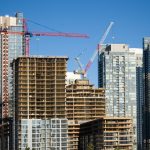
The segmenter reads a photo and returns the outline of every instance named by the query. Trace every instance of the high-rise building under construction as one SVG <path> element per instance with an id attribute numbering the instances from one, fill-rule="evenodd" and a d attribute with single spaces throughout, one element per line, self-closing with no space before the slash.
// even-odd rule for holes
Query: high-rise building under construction
<path id="1" fill-rule="evenodd" d="M 92 149 L 101 150 L 133 150 L 133 139 L 132 141 L 133 136 L 133 132 L 132 121 L 131 117 L 104 117 L 84 123 L 80 125 L 80 134 L 79 145 L 79 149 L 84 150 Z"/>
<path id="2" fill-rule="evenodd" d="M 22 34 L 18 34 L 18 32 L 23 32 L 23 14 L 21 13 L 16 13 L 15 17 L 11 17 L 7 15 L 5 16 L 0 16 L 0 125 L 0 130 L 2 131 L 0 137 L 1 141 L 0 146 L 2 150 L 12 149 L 12 129 L 9 128 L 12 127 L 13 119 L 12 120 L 14 106 L 13 95 L 12 88 L 13 90 L 13 80 L 12 78 L 13 76 L 11 64 L 13 59 L 14 59 L 25 54 L 25 51 L 24 38 Z"/>
<path id="3" fill-rule="evenodd" d="M 66 95 L 65 84 L 67 57 L 18 57 L 13 63 L 15 89 L 14 93 L 15 97 L 14 101 L 15 101 L 15 132 L 16 130 L 15 137 L 15 149 L 24 149 L 29 146 L 32 149 L 39 150 L 51 150 L 49 149 L 58 150 L 56 149 L 66 150 L 67 146 L 67 135 L 68 123 L 66 118 L 65 109 Z"/>
<path id="4" fill-rule="evenodd" d="M 88 79 L 76 79 L 75 82 L 66 86 L 66 114 L 68 121 L 68 150 L 78 150 L 79 136 L 80 124 L 84 122 L 90 121 L 104 116 L 105 114 L 105 90 L 102 88 L 96 88 L 91 84 L 90 83 Z"/>
<path id="5" fill-rule="evenodd" d="M 13 95 L 12 90 L 12 69 L 10 63 L 11 65 L 12 60 L 20 56 L 24 55 L 25 52 L 24 45 L 23 35 L 19 34 L 16 33 L 18 32 L 22 32 L 23 30 L 23 14 L 21 13 L 17 13 L 15 17 L 9 17 L 8 15 L 4 16 L 0 16 L 0 65 L 0 86 L 0 101 L 2 104 L 2 110 L 0 111 L 1 117 L 1 118 L 8 117 L 12 116 L 12 103 L 13 105 L 12 99 Z"/>

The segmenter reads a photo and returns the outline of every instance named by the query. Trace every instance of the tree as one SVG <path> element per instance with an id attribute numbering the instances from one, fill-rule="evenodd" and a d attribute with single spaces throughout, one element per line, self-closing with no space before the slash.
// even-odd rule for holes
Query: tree
<path id="1" fill-rule="evenodd" d="M 30 150 L 30 148 L 26 146 L 25 150 Z"/>
<path id="2" fill-rule="evenodd" d="M 94 150 L 94 145 L 91 143 L 89 143 L 87 147 L 87 150 Z"/>

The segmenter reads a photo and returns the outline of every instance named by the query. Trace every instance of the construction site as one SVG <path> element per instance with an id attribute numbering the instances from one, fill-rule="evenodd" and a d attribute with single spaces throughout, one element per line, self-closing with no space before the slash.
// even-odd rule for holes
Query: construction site
<path id="1" fill-rule="evenodd" d="M 23 17 L 23 13 L 19 12 L 13 17 L 7 16 L 0 16 L 0 50 L 1 56 L 0 54 L 1 68 L 0 74 L 1 80 L 0 78 L 1 83 L 0 90 L 1 88 L 0 101 L 0 106 L 1 110 L 0 113 L 0 117 L 1 143 L 3 143 L 2 150 L 11 149 L 14 142 L 12 136 L 15 131 L 15 127 L 11 133 L 6 131 L 11 130 L 10 126 L 15 125 L 15 112 L 16 111 L 18 115 L 16 119 L 31 118 L 40 118 L 45 117 L 43 118 L 52 117 L 65 117 L 65 103 L 61 103 L 65 101 L 65 71 L 64 64 L 59 63 L 58 67 L 55 63 L 54 64 L 46 67 L 43 65 L 47 63 L 40 64 L 37 68 L 32 66 L 35 62 L 30 62 L 30 64 L 22 62 L 22 64 L 18 64 L 19 69 L 14 72 L 15 67 L 12 67 L 12 63 L 14 59 L 16 59 L 20 56 L 24 56 L 28 57 L 30 53 L 30 38 L 34 36 L 54 36 L 54 37 L 58 36 L 62 37 L 79 38 L 88 38 L 88 36 L 84 34 L 71 33 L 55 32 L 28 32 L 27 19 Z M 59 69 L 60 77 L 58 74 L 57 81 L 58 81 L 57 85 L 62 84 L 62 89 L 58 88 L 56 93 L 56 82 L 51 81 L 56 79 L 56 71 L 53 72 L 52 70 L 56 67 Z M 16 78 L 14 77 L 14 73 L 16 76 L 18 70 L 22 73 L 17 75 L 23 80 L 17 83 L 17 86 L 15 86 Z M 51 69 L 52 73 L 54 75 L 44 75 L 44 69 Z M 48 98 L 52 96 L 52 103 L 47 103 L 43 96 L 49 97 Z M 34 75 L 35 68 L 41 71 L 36 77 Z M 48 90 L 47 89 L 43 90 L 49 83 L 53 86 Z M 15 103 L 15 95 L 20 101 Z M 32 73 L 30 75 L 23 69 L 26 69 Z M 33 79 L 39 79 L 40 80 L 34 83 Z M 59 102 L 54 102 L 56 99 L 56 95 Z M 37 89 L 34 88 L 35 85 L 39 85 Z M 47 92 L 47 94 L 43 95 L 42 92 Z M 55 112 L 57 103 L 57 108 L 58 112 Z M 64 76 L 61 82 L 61 75 Z M 64 94 L 62 100 L 61 94 Z M 38 107 L 35 107 L 37 101 Z M 48 92 L 54 93 L 49 95 Z M 28 80 L 28 84 L 24 85 Z M 16 90 L 20 90 L 17 94 Z M 43 107 L 47 111 L 43 111 Z M 29 75 L 27 80 L 26 75 Z M 44 78 L 45 82 L 42 82 Z M 36 95 L 34 93 L 36 89 Z M 12 125 L 10 123 L 12 119 Z M 30 68 L 29 67 L 28 65 L 31 65 Z M 29 104 L 29 99 L 31 101 Z M 8 144 L 8 140 L 10 144 Z"/>
<path id="2" fill-rule="evenodd" d="M 105 88 L 96 88 L 87 78 L 88 71 L 94 61 L 114 22 L 110 22 L 91 58 L 83 69 L 82 62 L 81 64 L 79 57 L 76 57 L 76 61 L 80 68 L 73 73 L 80 75 L 81 79 L 74 79 L 74 82 L 66 84 L 67 74 L 67 66 L 68 56 L 30 56 L 30 38 L 33 36 L 60 36 L 74 38 L 88 38 L 87 34 L 81 34 L 57 32 L 29 32 L 27 26 L 27 20 L 24 18 L 22 13 L 17 13 L 15 17 L 0 17 L 0 22 L 1 26 L 0 31 L 0 47 L 1 57 L 0 55 L 1 67 L 0 76 L 1 83 L 0 92 L 1 90 L 0 101 L 1 114 L 0 131 L 0 142 L 1 150 L 23 150 L 27 148 L 38 150 L 87 150 L 89 145 L 94 146 L 93 149 L 98 150 L 112 150 L 116 148 L 132 150 L 133 130 L 132 118 L 126 117 L 106 117 L 106 105 Z"/>
<path id="3" fill-rule="evenodd" d="M 66 73 L 67 57 L 19 57 L 14 61 L 13 66 L 14 73 L 15 91 L 15 118 L 14 116 L 15 123 L 15 127 L 17 127 L 16 137 L 17 145 L 21 145 L 23 141 L 21 140 L 22 130 L 22 126 L 19 122 L 25 119 L 31 120 L 36 119 L 48 120 L 54 118 L 61 118 L 59 119 L 68 118 L 68 149 L 73 150 L 78 150 L 78 142 L 80 126 L 81 123 L 87 121 L 91 120 L 96 119 L 105 115 L 105 94 L 104 89 L 97 89 L 92 86 L 87 79 L 76 80 L 75 83 L 67 86 L 65 84 Z"/>

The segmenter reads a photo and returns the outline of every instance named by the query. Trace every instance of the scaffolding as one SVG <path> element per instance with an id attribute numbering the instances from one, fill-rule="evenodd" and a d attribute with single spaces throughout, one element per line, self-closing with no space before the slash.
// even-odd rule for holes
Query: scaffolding
<path id="1" fill-rule="evenodd" d="M 101 89 L 94 88 L 89 82 L 89 80 L 85 79 L 79 79 L 74 82 L 76 83 L 66 86 L 66 114 L 68 121 L 68 132 L 69 142 L 68 149 L 71 150 L 78 150 L 79 133 L 80 125 L 81 123 L 96 119 L 105 115 L 105 104 L 104 89 L 100 88 Z"/>

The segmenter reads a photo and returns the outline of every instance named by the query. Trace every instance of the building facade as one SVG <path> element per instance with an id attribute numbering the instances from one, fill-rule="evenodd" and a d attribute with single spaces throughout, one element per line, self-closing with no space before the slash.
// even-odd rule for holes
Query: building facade
<path id="1" fill-rule="evenodd" d="M 86 150 L 90 149 L 99 150 L 113 150 L 117 149 L 124 150 L 133 150 L 133 134 L 132 119 L 128 117 L 104 117 L 88 122 L 84 123 L 80 125 L 80 129 L 79 148 L 81 150 Z"/>
<path id="2" fill-rule="evenodd" d="M 25 118 L 29 123 L 28 127 L 33 125 L 33 119 L 40 119 L 40 129 L 41 131 L 43 121 L 50 122 L 54 118 L 62 119 L 66 119 L 65 109 L 66 93 L 65 89 L 66 67 L 67 62 L 68 58 L 66 57 L 19 57 L 13 62 L 14 78 L 14 91 L 15 97 L 14 95 L 15 107 L 15 132 L 16 130 L 15 137 L 15 146 L 14 150 L 21 148 L 22 144 L 22 138 L 21 134 L 24 132 L 22 126 L 22 122 Z M 26 144 L 31 146 L 30 140 L 28 140 Z M 34 149 L 41 150 L 35 145 Z M 56 146 L 54 150 L 60 149 Z M 67 132 L 64 133 L 67 134 Z M 67 143 L 67 141 L 64 142 Z M 41 144 L 43 143 L 38 143 Z"/>
<path id="3" fill-rule="evenodd" d="M 142 136 L 143 138 L 143 128 L 142 130 L 143 126 L 143 49 L 137 48 L 130 48 L 130 52 L 131 51 L 135 52 L 136 58 L 136 87 L 137 103 L 137 149 L 139 150 L 143 150 L 143 146 L 142 141 L 143 141 Z"/>
<path id="4" fill-rule="evenodd" d="M 144 85 L 144 96 L 143 111 L 144 109 L 143 114 L 144 121 L 143 124 L 143 136 L 144 150 L 150 149 L 150 129 L 149 131 L 150 125 L 150 37 L 145 37 L 143 40 L 143 69 Z"/>
<path id="5" fill-rule="evenodd" d="M 24 37 L 21 33 L 23 32 L 23 14 L 21 13 L 16 13 L 15 17 L 9 17 L 8 15 L 4 16 L 0 16 L 0 124 L 4 125 L 4 130 L 7 130 L 6 124 L 9 124 L 8 127 L 13 125 L 12 119 L 14 111 L 13 91 L 13 76 L 11 64 L 13 60 L 19 56 L 23 56 L 25 54 L 25 50 Z M 0 142 L 4 145 L 0 147 L 3 150 L 12 149 L 12 140 L 11 138 L 13 133 L 12 132 L 10 133 L 9 131 L 9 136 L 4 137 L 6 136 L 3 135 L 2 142 Z"/>
<path id="6" fill-rule="evenodd" d="M 68 121 L 68 149 L 71 150 L 78 150 L 79 134 L 80 124 L 84 122 L 86 122 L 90 120 L 97 119 L 105 115 L 105 95 L 104 97 L 105 92 L 103 88 L 96 88 L 91 84 L 90 84 L 88 79 L 79 79 L 74 81 L 76 82 L 67 86 L 66 87 L 66 114 Z"/>
<path id="7" fill-rule="evenodd" d="M 68 130 L 68 123 L 67 119 L 54 118 L 52 119 L 48 119 L 44 120 L 40 119 L 22 119 L 20 123 L 21 129 L 21 133 L 20 131 L 18 142 L 19 140 L 19 150 L 24 150 L 27 148 L 33 149 L 36 150 L 67 150 L 67 142 L 68 138 L 67 134 Z"/>
<path id="8" fill-rule="evenodd" d="M 136 82 L 136 57 L 135 52 L 129 50 L 128 45 L 124 44 L 112 44 L 107 46 L 106 47 L 106 48 L 101 50 L 99 53 L 98 67 L 99 71 L 98 77 L 99 83 L 99 87 L 107 88 L 105 94 L 106 98 L 106 116 L 115 117 L 132 117 L 133 119 L 133 135 L 134 133 L 133 140 L 133 144 L 134 142 L 133 149 L 137 149 L 137 113 Z"/>
<path id="9" fill-rule="evenodd" d="M 12 63 L 13 59 L 14 59 L 25 54 L 25 49 L 24 44 L 23 35 L 17 33 L 18 32 L 23 32 L 23 14 L 21 13 L 17 13 L 15 17 L 4 16 L 0 16 L 0 59 L 0 86 L 0 97 L 1 103 L 6 103 L 6 105 L 2 107 L 1 114 L 1 119 L 2 117 L 8 115 L 6 116 L 12 117 L 13 115 L 12 107 L 13 105 L 13 98 L 12 87 L 13 89 L 12 80 L 12 68 L 10 64 Z M 10 109 L 7 109 L 3 108 L 3 107 L 7 107 Z M 8 79 L 6 82 L 6 78 Z M 17 32 L 15 33 L 12 32 Z"/>

